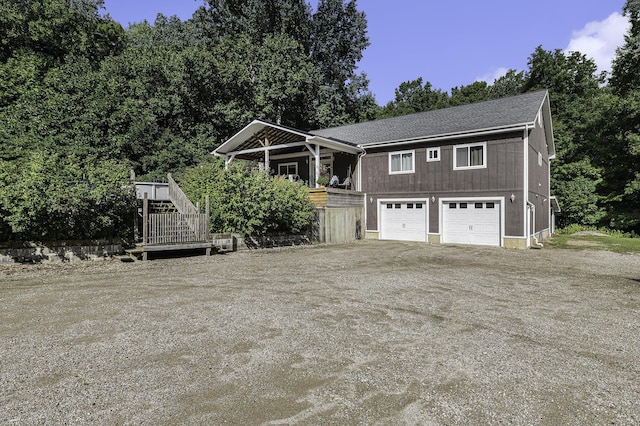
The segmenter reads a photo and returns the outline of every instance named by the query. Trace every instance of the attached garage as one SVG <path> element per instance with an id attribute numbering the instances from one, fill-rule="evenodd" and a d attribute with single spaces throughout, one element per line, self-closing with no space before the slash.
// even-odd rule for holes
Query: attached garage
<path id="1" fill-rule="evenodd" d="M 411 200 L 381 200 L 379 207 L 380 216 L 380 239 L 387 240 L 419 241 L 426 242 L 427 217 L 427 211 L 428 205 L 426 200 L 419 201 Z"/>
<path id="2" fill-rule="evenodd" d="M 442 243 L 469 244 L 496 246 L 501 246 L 501 202 L 496 200 L 444 200 L 441 204 L 442 236 Z"/>

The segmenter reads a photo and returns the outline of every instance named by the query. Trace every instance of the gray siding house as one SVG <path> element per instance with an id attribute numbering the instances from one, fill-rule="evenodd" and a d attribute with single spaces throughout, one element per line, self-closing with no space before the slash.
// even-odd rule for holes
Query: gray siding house
<path id="1" fill-rule="evenodd" d="M 548 91 L 537 91 L 517 96 L 368 122 L 306 132 L 259 120 L 254 121 L 219 147 L 213 153 L 226 158 L 227 164 L 237 158 L 259 161 L 274 174 L 303 180 L 313 188 L 323 166 L 345 186 L 361 193 L 364 201 L 364 234 L 366 238 L 419 241 L 434 243 L 487 245 L 517 248 L 536 246 L 553 232 L 555 212 L 559 211 L 558 204 L 550 192 L 550 163 L 555 154 Z"/>

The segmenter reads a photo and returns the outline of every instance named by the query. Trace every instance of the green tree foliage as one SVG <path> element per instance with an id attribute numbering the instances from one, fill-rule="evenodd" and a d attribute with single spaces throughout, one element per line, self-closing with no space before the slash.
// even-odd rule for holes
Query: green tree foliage
<path id="1" fill-rule="evenodd" d="M 81 166 L 79 162 L 70 158 L 64 159 L 57 155 L 44 152 L 33 152 L 25 162 L 9 162 L 0 160 L 0 209 L 4 223 L 10 227 L 13 237 L 41 241 L 65 239 L 89 239 L 109 237 L 130 237 L 135 209 L 135 191 L 129 180 L 129 171 L 127 167 L 116 162 L 110 161 Z"/>
<path id="2" fill-rule="evenodd" d="M 272 178 L 265 173 L 240 162 L 233 163 L 229 169 L 225 171 L 223 161 L 215 161 L 186 169 L 180 177 L 180 185 L 189 198 L 203 204 L 206 196 L 210 199 L 211 232 L 237 232 L 245 235 L 260 236 L 275 233 L 284 233 L 293 234 L 307 231 L 314 217 L 315 211 L 308 197 L 308 189 L 301 183 L 295 183 L 283 178 Z"/>
<path id="3" fill-rule="evenodd" d="M 614 95 L 598 124 L 599 135 L 605 147 L 599 154 L 605 163 L 605 178 L 607 183 L 604 187 L 611 226 L 621 229 L 631 229 L 640 234 L 640 74 L 638 70 L 640 66 L 640 3 L 636 0 L 627 0 L 622 12 L 629 18 L 631 25 L 625 37 L 625 44 L 618 49 L 612 65 L 612 72 L 609 82 L 609 86 Z"/>
<path id="4" fill-rule="evenodd" d="M 490 97 L 494 99 L 510 96 L 514 96 L 523 93 L 526 81 L 524 75 L 524 71 L 519 72 L 510 68 L 505 75 L 500 77 L 494 81 L 492 85 L 489 87 Z"/>
<path id="5" fill-rule="evenodd" d="M 312 19 L 310 60 L 314 64 L 316 80 L 314 90 L 310 98 L 314 106 L 311 121 L 315 127 L 328 127 L 360 121 L 362 108 L 369 109 L 363 114 L 370 116 L 376 112 L 371 108 L 373 97 L 368 90 L 368 81 L 364 73 L 356 74 L 357 64 L 361 59 L 364 51 L 370 44 L 366 33 L 367 21 L 364 13 L 357 10 L 357 2 L 353 0 L 319 0 L 317 10 Z"/>
<path id="6" fill-rule="evenodd" d="M 469 85 L 451 88 L 451 96 L 449 101 L 450 105 L 454 106 L 480 102 L 491 98 L 488 84 L 483 81 L 477 81 Z"/>
<path id="7" fill-rule="evenodd" d="M 103 7 L 103 0 L 54 0 L 42 1 L 0 0 L 0 58 L 0 62 L 6 62 L 9 58 L 17 56 L 23 51 L 35 52 L 51 60 L 53 64 L 60 62 L 69 54 L 85 56 L 97 61 L 106 56 L 117 52 L 122 48 L 121 39 L 123 31 L 122 27 L 108 16 L 101 16 L 100 11 Z"/>
<path id="8" fill-rule="evenodd" d="M 449 104 L 448 94 L 440 90 L 433 90 L 431 82 L 424 82 L 421 76 L 418 79 L 401 83 L 399 87 L 395 90 L 395 99 L 387 104 L 378 114 L 378 118 L 382 118 L 405 115 L 417 112 L 425 111 L 447 107 Z"/>
<path id="9" fill-rule="evenodd" d="M 587 159 L 581 161 L 557 165 L 553 167 L 552 182 L 552 191 L 561 202 L 563 212 L 558 218 L 558 227 L 564 227 L 570 224 L 599 225 L 605 216 L 599 197 L 596 191 L 598 186 L 602 181 L 600 169 L 591 165 Z"/>
<path id="10" fill-rule="evenodd" d="M 609 82 L 615 93 L 623 96 L 632 92 L 640 91 L 640 77 L 638 71 L 640 68 L 640 3 L 636 0 L 627 0 L 624 6 L 623 11 L 624 15 L 630 20 L 631 26 L 628 32 L 625 36 L 625 44 L 617 50 L 615 59 L 612 64 L 612 73 Z"/>

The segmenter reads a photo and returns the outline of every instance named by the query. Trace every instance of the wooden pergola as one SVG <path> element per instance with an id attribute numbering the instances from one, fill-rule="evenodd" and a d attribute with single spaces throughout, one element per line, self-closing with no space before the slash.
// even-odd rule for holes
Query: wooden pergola
<path id="1" fill-rule="evenodd" d="M 344 152 L 356 155 L 364 153 L 363 149 L 352 143 L 322 137 L 281 125 L 262 120 L 254 120 L 212 152 L 212 154 L 225 158 L 225 166 L 228 167 L 230 163 L 236 159 L 255 161 L 264 161 L 265 170 L 270 170 L 270 156 L 275 154 L 282 155 L 311 155 L 315 160 L 315 176 L 320 176 L 321 155 L 334 152 Z"/>

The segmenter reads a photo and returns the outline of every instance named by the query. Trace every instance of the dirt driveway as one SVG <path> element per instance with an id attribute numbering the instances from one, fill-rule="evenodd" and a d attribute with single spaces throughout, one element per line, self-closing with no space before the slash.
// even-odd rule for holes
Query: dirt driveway
<path id="1" fill-rule="evenodd" d="M 356 244 L 268 250 L 223 255 L 131 263 L 101 262 L 51 266 L 12 266 L 0 268 L 0 424 L 383 424 L 411 424 L 640 424 L 640 256 L 591 251 L 545 250 L 524 251 L 371 241 Z"/>

